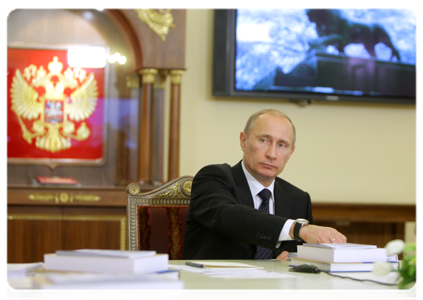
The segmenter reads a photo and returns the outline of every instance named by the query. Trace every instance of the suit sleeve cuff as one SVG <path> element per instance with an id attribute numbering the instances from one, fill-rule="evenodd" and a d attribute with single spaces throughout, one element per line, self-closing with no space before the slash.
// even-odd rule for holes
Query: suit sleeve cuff
<path id="1" fill-rule="evenodd" d="M 290 229 L 292 225 L 295 221 L 296 220 L 288 219 L 285 223 L 283 227 L 279 236 L 279 241 L 277 245 L 277 247 L 279 247 L 282 241 L 287 241 L 294 240 L 289 236 Z"/>

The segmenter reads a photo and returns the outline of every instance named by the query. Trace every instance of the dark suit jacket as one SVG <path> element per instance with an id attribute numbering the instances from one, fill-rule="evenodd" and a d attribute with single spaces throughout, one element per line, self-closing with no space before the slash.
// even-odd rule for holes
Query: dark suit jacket
<path id="1" fill-rule="evenodd" d="M 265 212 L 254 209 L 253 199 L 240 162 L 232 168 L 227 164 L 207 166 L 200 170 L 194 178 L 192 186 L 192 191 L 183 250 L 183 259 L 253 259 L 256 251 L 256 245 L 272 249 L 274 258 L 283 251 L 296 252 L 296 247 L 299 243 L 295 241 L 286 241 L 281 243 L 280 247 L 276 250 L 276 245 L 283 226 L 287 219 L 307 218 L 312 224 L 311 202 L 309 194 L 301 190 L 289 183 L 277 177 L 275 183 L 274 191 L 275 205 L 275 215 L 271 215 Z"/>

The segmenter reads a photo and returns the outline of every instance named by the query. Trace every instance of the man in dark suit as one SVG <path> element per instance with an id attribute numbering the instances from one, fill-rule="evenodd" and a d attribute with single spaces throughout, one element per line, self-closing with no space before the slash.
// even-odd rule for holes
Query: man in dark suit
<path id="1" fill-rule="evenodd" d="M 252 115 L 247 122 L 246 126 L 240 137 L 241 147 L 244 153 L 242 161 L 232 167 L 226 164 L 206 166 L 198 172 L 193 181 L 183 252 L 183 259 L 285 259 L 289 252 L 296 252 L 296 246 L 304 241 L 314 243 L 346 242 L 346 237 L 333 228 L 311 225 L 312 221 L 311 201 L 308 194 L 284 180 L 277 177 L 283 170 L 295 149 L 295 127 L 287 116 L 276 110 L 263 110 Z"/>

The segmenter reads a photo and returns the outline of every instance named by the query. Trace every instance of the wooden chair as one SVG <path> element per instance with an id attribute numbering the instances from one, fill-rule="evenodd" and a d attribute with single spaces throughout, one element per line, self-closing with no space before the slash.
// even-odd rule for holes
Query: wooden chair
<path id="1" fill-rule="evenodd" d="M 182 176 L 165 184 L 162 186 L 146 193 L 140 193 L 140 186 L 135 183 L 129 184 L 127 188 L 127 209 L 128 231 L 128 250 L 155 250 L 159 253 L 169 253 L 169 259 L 181 259 L 182 255 L 183 239 L 185 231 L 191 192 L 192 176 Z"/>

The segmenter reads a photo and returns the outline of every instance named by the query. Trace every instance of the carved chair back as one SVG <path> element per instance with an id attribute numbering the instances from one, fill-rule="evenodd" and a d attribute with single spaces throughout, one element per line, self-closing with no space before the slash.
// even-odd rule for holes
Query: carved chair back
<path id="1" fill-rule="evenodd" d="M 126 190 L 127 194 L 128 245 L 128 250 L 155 250 L 159 253 L 169 253 L 169 259 L 181 259 L 182 255 L 183 239 L 185 233 L 186 223 L 191 194 L 192 176 L 182 176 L 165 184 L 162 186 L 146 193 L 140 193 L 140 186 L 136 183 L 129 184 Z"/>

